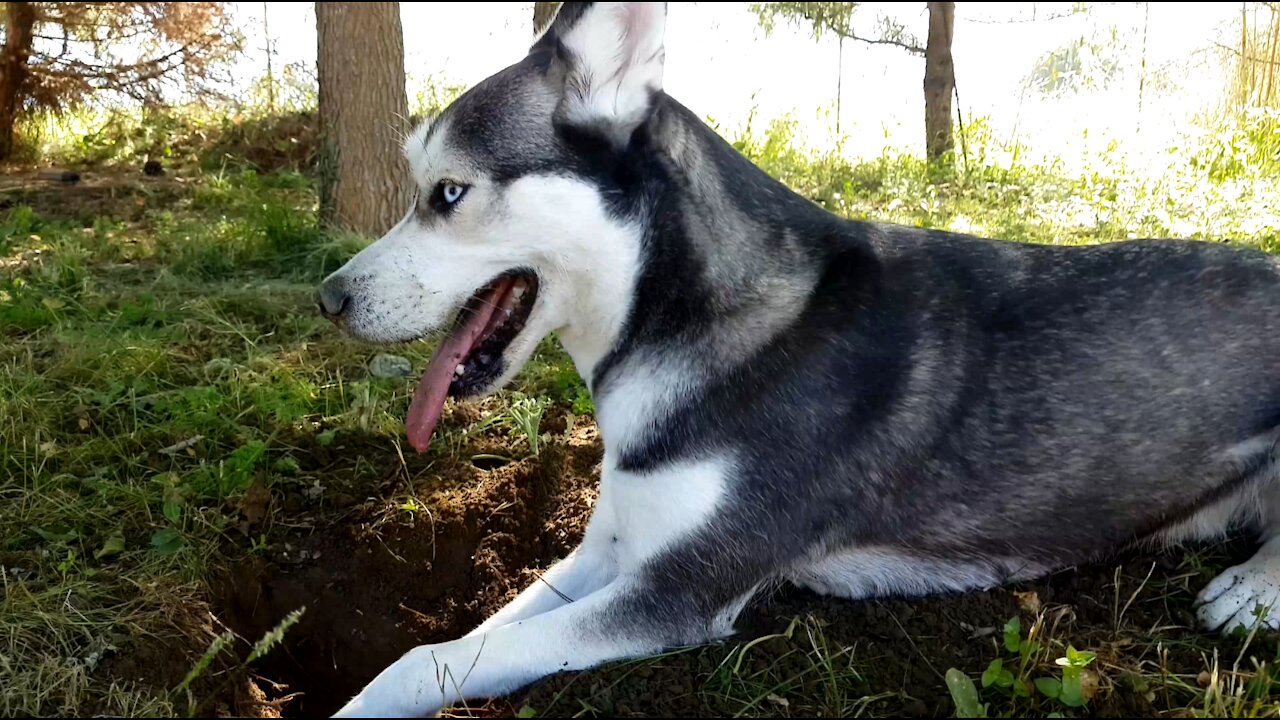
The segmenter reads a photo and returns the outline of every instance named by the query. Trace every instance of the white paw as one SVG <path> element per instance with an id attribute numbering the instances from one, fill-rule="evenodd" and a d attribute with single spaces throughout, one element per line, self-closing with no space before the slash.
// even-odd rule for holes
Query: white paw
<path id="1" fill-rule="evenodd" d="M 1274 558 L 1256 557 L 1245 563 L 1228 569 L 1208 584 L 1196 598 L 1197 618 L 1206 629 L 1228 633 L 1238 628 L 1250 630 L 1259 625 L 1261 629 L 1275 629 L 1280 627 L 1280 567 Z"/>
<path id="2" fill-rule="evenodd" d="M 334 718 L 369 718 L 426 717 L 438 715 L 444 703 L 443 691 L 436 677 L 436 666 L 430 646 L 421 646 L 410 651 L 382 672 L 355 697 L 334 714 Z"/>

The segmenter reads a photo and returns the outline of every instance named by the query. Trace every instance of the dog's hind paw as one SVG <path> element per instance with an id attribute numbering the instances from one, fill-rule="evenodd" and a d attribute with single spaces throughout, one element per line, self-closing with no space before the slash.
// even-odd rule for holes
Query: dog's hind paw
<path id="1" fill-rule="evenodd" d="M 1280 629 L 1280 558 L 1265 553 L 1266 547 L 1246 563 L 1227 569 L 1203 589 L 1196 600 L 1197 618 L 1208 631 L 1219 630 L 1227 634 L 1239 627 L 1249 631 L 1256 626 L 1262 629 Z"/>

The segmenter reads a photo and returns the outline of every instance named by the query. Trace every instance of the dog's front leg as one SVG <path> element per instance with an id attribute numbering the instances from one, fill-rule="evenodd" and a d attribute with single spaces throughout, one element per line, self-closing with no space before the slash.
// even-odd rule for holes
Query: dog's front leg
<path id="1" fill-rule="evenodd" d="M 334 717 L 425 716 L 462 701 L 502 696 L 556 672 L 587 669 L 606 662 L 650 655 L 669 647 L 702 643 L 728 631 L 742 603 L 736 597 L 710 599 L 704 587 L 682 583 L 675 585 L 662 581 L 662 573 L 622 574 L 602 588 L 578 601 L 447 643 L 417 647 L 381 673 Z"/>
<path id="2" fill-rule="evenodd" d="M 602 588 L 617 576 L 616 560 L 604 545 L 589 531 L 582 544 L 569 555 L 554 565 L 509 603 L 470 632 L 467 637 L 483 633 L 495 628 L 532 617 L 579 600 Z"/>

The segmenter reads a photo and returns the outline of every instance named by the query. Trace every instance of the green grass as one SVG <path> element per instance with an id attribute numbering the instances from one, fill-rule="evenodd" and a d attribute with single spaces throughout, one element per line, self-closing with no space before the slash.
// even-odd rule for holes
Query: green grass
<path id="1" fill-rule="evenodd" d="M 256 490 L 302 492 L 321 483 L 403 508 L 405 490 L 381 491 L 381 471 L 356 452 L 334 459 L 325 450 L 338 436 L 381 456 L 403 456 L 402 423 L 414 380 L 372 378 L 365 366 L 380 351 L 342 338 L 311 310 L 315 283 L 360 248 L 360 239 L 321 232 L 314 219 L 315 197 L 308 178 L 294 167 L 263 173 L 247 162 L 208 163 L 206 159 L 167 195 L 129 194 L 89 221 L 46 197 L 0 214 L 0 561 L 4 586 L 0 615 L 0 715 L 164 715 L 204 712 L 230 676 L 227 646 L 246 650 L 257 638 L 223 639 L 227 631 L 209 611 L 211 579 L 271 541 L 273 519 L 252 517 Z M 1213 148 L 1175 155 L 1167 174 L 1139 180 L 1118 161 L 1100 157 L 1092 171 L 1071 177 L 1052 165 L 1031 167 L 985 158 L 980 136 L 970 137 L 969 160 L 943 171 L 910 157 L 886 156 L 859 163 L 798 148 L 785 121 L 761 134 L 734 137 L 737 147 L 812 199 L 841 214 L 1044 242 L 1081 243 L 1129 237 L 1184 235 L 1280 250 L 1277 176 L 1261 164 L 1213 162 Z M 861 649 L 830 640 L 817 620 L 801 619 L 784 632 L 781 662 L 764 667 L 741 661 L 756 649 L 742 644 L 701 653 L 702 693 L 735 714 L 811 713 L 873 714 L 879 695 L 865 691 Z M 1114 654 L 1081 644 L 1099 658 L 1085 669 L 1101 674 L 1103 693 L 1131 674 L 1189 712 L 1246 716 L 1280 712 L 1269 666 L 1250 666 L 1251 655 L 1220 657 L 1206 649 L 1203 666 L 1190 675 L 1159 666 L 1157 649 L 1118 672 Z M 587 422 L 593 411 L 590 396 L 561 350 L 549 339 L 541 345 L 515 387 L 501 394 L 477 425 L 438 433 L 439 448 L 456 453 L 467 434 L 498 427 L 508 435 L 512 456 L 537 455 L 541 413 L 554 405 Z M 1022 696 L 996 681 L 982 688 L 981 675 L 998 656 L 1017 682 L 1053 675 L 1069 640 L 1048 634 L 1031 655 L 995 652 L 979 666 L 963 667 L 990 715 L 1075 710 L 1034 691 Z M 150 662 L 140 651 L 159 642 L 182 650 L 141 682 L 120 668 Z M 421 367 L 430 348 L 420 343 L 393 350 Z"/>
<path id="2" fill-rule="evenodd" d="M 1018 161 L 1018 152 L 1000 147 L 978 122 L 966 127 L 966 155 L 940 167 L 910 155 L 883 155 L 864 162 L 849 161 L 835 152 L 809 149 L 795 135 L 796 124 L 787 118 L 775 119 L 762 133 L 753 133 L 750 123 L 732 139 L 734 146 L 776 177 L 827 209 L 842 215 L 1030 242 L 1077 244 L 1133 238 L 1178 237 L 1236 243 L 1280 253 L 1280 150 L 1280 113 L 1270 113 L 1244 127 L 1187 139 L 1187 148 L 1170 148 L 1163 158 L 1164 170 L 1154 175 L 1138 173 L 1121 147 L 1100 156 L 1084 158 L 1082 173 L 1067 174 L 1061 161 L 1027 165 Z M 1223 149 L 1224 134 L 1235 143 Z"/>

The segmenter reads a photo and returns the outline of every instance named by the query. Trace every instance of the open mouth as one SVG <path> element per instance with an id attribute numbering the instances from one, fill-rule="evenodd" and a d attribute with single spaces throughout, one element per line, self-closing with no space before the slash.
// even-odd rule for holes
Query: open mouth
<path id="1" fill-rule="evenodd" d="M 505 273 L 475 293 L 463 307 L 452 330 L 436 349 L 413 397 L 406 420 L 406 429 L 410 444 L 419 452 L 426 451 L 432 433 L 441 415 L 447 396 L 462 397 L 476 394 L 491 386 L 506 370 L 504 352 L 523 329 L 535 303 L 538 289 L 537 276 L 531 272 L 520 270 Z"/>

